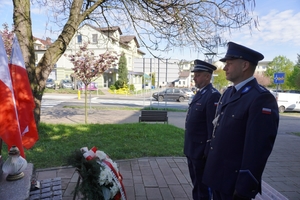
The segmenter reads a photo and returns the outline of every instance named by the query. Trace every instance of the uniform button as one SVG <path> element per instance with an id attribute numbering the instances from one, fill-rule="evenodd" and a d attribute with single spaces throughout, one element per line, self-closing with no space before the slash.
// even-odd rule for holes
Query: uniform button
<path id="1" fill-rule="evenodd" d="M 239 170 L 235 170 L 236 174 L 238 171 Z"/>
<path id="2" fill-rule="evenodd" d="M 219 126 L 219 123 L 216 125 Z"/>
<path id="3" fill-rule="evenodd" d="M 232 117 L 235 117 L 235 115 L 232 115 Z"/>
<path id="4" fill-rule="evenodd" d="M 221 116 L 222 115 L 225 113 L 221 112 Z"/>
<path id="5" fill-rule="evenodd" d="M 211 150 L 213 150 L 213 147 L 210 147 Z"/>

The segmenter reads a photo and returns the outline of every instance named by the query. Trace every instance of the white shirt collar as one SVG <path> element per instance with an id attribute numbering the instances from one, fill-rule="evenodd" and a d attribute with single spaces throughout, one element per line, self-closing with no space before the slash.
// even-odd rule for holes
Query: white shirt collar
<path id="1" fill-rule="evenodd" d="M 236 92 L 237 91 L 243 87 L 243 86 L 255 78 L 252 76 L 251 77 L 245 80 L 234 86 L 236 88 Z"/>

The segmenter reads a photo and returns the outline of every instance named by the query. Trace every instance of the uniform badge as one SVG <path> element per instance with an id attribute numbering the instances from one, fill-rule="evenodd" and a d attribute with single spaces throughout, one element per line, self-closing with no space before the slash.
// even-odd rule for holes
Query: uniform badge
<path id="1" fill-rule="evenodd" d="M 271 109 L 267 108 L 262 108 L 262 113 L 265 114 L 271 114 Z"/>
<path id="2" fill-rule="evenodd" d="M 244 93 L 248 92 L 251 88 L 251 86 L 248 86 L 247 88 L 246 86 L 242 92 L 243 93 Z"/>

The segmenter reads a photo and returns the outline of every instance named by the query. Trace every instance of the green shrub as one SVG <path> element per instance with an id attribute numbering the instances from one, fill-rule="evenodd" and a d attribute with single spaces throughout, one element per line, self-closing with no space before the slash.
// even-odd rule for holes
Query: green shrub
<path id="1" fill-rule="evenodd" d="M 110 87 L 110 91 L 111 89 L 112 91 L 116 90 L 116 89 L 115 85 L 110 85 L 109 89 Z"/>
<path id="2" fill-rule="evenodd" d="M 114 85 L 115 85 L 115 86 L 117 90 L 124 87 L 124 83 L 125 85 L 124 81 L 120 80 L 117 80 Z"/>
<path id="3" fill-rule="evenodd" d="M 133 84 L 130 84 L 130 88 L 129 86 L 130 91 L 135 91 L 135 88 Z"/>

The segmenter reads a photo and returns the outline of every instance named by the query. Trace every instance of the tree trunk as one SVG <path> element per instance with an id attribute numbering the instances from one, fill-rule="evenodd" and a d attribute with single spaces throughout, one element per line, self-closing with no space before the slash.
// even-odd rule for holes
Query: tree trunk
<path id="1" fill-rule="evenodd" d="M 81 22 L 84 20 L 85 16 L 80 14 L 80 9 L 82 5 L 83 0 L 74 0 L 72 5 L 71 12 L 70 16 L 67 22 L 57 40 L 48 48 L 43 56 L 39 62 L 36 67 L 34 47 L 33 40 L 31 19 L 30 14 L 30 0 L 13 0 L 14 8 L 13 19 L 15 32 L 20 44 L 21 49 L 24 57 L 25 65 L 28 75 L 36 106 L 34 110 L 35 120 L 38 127 L 39 121 L 40 123 L 41 105 L 42 98 L 45 88 L 46 80 L 53 69 L 55 64 L 65 51 L 72 38 L 76 32 Z"/>
<path id="2" fill-rule="evenodd" d="M 88 116 L 87 111 L 87 89 L 88 85 L 85 85 L 85 124 L 87 124 L 87 120 Z"/>

